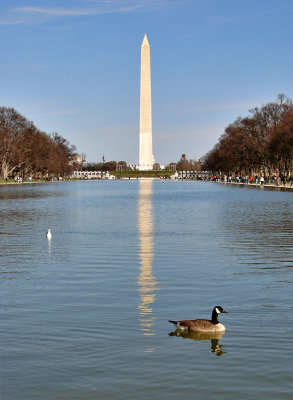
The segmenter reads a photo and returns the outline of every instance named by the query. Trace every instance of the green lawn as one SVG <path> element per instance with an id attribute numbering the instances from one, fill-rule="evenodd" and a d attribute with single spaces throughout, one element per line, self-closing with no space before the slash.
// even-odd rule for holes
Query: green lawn
<path id="1" fill-rule="evenodd" d="M 1 184 L 6 183 L 14 183 L 15 182 L 14 179 L 7 179 L 7 181 L 4 179 L 0 179 L 0 182 Z"/>
<path id="2" fill-rule="evenodd" d="M 176 172 L 172 171 L 110 171 L 109 173 L 112 175 L 116 176 L 118 178 L 136 178 L 147 177 L 158 178 L 162 177 L 162 178 L 166 177 L 168 178 Z"/>

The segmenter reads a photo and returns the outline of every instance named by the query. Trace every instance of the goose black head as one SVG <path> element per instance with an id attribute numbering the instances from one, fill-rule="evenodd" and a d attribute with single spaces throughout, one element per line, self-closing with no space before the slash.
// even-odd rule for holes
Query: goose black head
<path id="1" fill-rule="evenodd" d="M 222 313 L 228 313 L 220 306 L 215 306 L 212 312 L 212 316 L 211 321 L 213 324 L 217 324 L 219 323 L 218 320 L 218 315 Z"/>
<path id="2" fill-rule="evenodd" d="M 213 312 L 214 310 L 217 314 L 226 313 L 228 312 L 226 311 L 220 306 L 215 306 Z"/>

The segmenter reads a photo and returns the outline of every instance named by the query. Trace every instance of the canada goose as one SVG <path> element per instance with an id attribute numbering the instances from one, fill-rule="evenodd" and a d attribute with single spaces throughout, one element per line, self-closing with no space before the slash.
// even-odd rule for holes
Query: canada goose
<path id="1" fill-rule="evenodd" d="M 52 234 L 51 233 L 51 229 L 48 229 L 47 233 L 46 231 L 46 236 L 48 240 L 51 240 Z"/>
<path id="2" fill-rule="evenodd" d="M 218 321 L 218 314 L 224 313 L 228 313 L 220 306 L 216 306 L 213 310 L 211 320 L 204 319 L 188 320 L 174 321 L 170 320 L 168 321 L 172 323 L 179 329 L 188 329 L 188 331 L 201 332 L 216 332 L 225 331 L 225 326 Z"/>

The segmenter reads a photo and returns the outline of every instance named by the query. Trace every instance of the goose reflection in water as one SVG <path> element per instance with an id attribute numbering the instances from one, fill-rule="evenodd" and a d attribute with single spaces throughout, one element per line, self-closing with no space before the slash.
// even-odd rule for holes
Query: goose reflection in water
<path id="1" fill-rule="evenodd" d="M 225 354 L 225 351 L 223 351 L 223 347 L 219 342 L 219 341 L 225 333 L 226 332 L 201 332 L 191 331 L 178 329 L 174 331 L 169 333 L 169 336 L 176 336 L 181 337 L 185 339 L 189 339 L 197 341 L 205 341 L 210 340 L 211 342 L 211 352 L 216 354 L 218 356 L 222 356 L 220 355 Z"/>
<path id="2" fill-rule="evenodd" d="M 138 223 L 139 241 L 139 254 L 140 272 L 138 278 L 138 290 L 140 298 L 140 302 L 138 306 L 139 314 L 139 322 L 144 336 L 154 336 L 153 327 L 156 319 L 153 315 L 152 306 L 155 300 L 155 294 L 157 287 L 157 282 L 153 274 L 152 267 L 152 263 L 154 255 L 153 250 L 153 215 L 152 202 L 153 180 L 139 180 L 138 211 L 137 219 Z"/>

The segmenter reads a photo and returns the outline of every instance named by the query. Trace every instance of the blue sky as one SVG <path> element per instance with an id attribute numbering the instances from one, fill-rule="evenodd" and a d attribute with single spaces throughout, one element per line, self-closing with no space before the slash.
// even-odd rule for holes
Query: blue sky
<path id="1" fill-rule="evenodd" d="M 47 133 L 57 132 L 76 145 L 79 153 L 86 153 L 88 161 L 100 162 L 104 154 L 106 160 L 124 160 L 130 163 L 138 163 L 140 50 L 143 35 L 147 34 L 151 49 L 153 123 L 153 148 L 156 161 L 163 163 L 178 161 L 182 153 L 186 153 L 188 158 L 198 159 L 213 147 L 226 126 L 238 117 L 247 115 L 250 108 L 275 100 L 280 92 L 293 98 L 293 0 L 0 0 L 0 41 L 1 51 L 0 74 L 0 104 L 15 108 Z"/>

